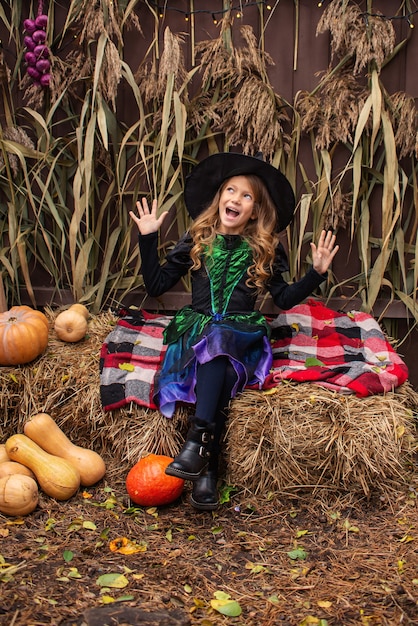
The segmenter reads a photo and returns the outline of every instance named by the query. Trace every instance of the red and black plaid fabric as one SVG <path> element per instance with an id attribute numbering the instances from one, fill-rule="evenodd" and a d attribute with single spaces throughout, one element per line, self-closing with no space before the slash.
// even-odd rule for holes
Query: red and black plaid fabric
<path id="1" fill-rule="evenodd" d="M 354 393 L 360 397 L 389 392 L 404 383 L 408 376 L 407 366 L 387 340 L 377 322 L 370 315 L 360 312 L 341 313 L 332 310 L 317 302 L 311 301 L 299 305 L 280 315 L 272 323 L 272 337 L 273 367 L 262 388 L 267 389 L 277 386 L 284 380 L 316 383 L 343 393 Z M 153 401 L 154 379 L 164 357 L 166 347 L 163 343 L 163 332 L 172 317 L 148 314 L 144 311 L 134 312 L 129 311 L 122 316 L 103 344 L 100 357 L 100 388 L 102 405 L 105 410 L 112 410 L 133 402 L 145 407 L 156 408 Z"/>
<path id="2" fill-rule="evenodd" d="M 388 392 L 401 385 L 408 378 L 408 367 L 387 340 L 375 319 L 366 313 L 354 311 L 347 313 L 336 312 L 317 302 L 310 301 L 306 304 L 301 304 L 278 316 L 272 324 L 274 338 L 275 328 L 282 336 L 273 342 L 273 368 L 263 387 L 268 388 L 276 386 L 283 380 L 291 380 L 301 382 L 315 382 L 339 392 L 350 392 L 362 397 Z"/>
<path id="3" fill-rule="evenodd" d="M 155 375 L 162 363 L 166 348 L 163 344 L 163 331 L 171 320 L 170 316 L 153 315 L 144 311 L 130 311 L 121 311 L 122 316 L 114 329 L 109 333 L 102 346 L 100 356 L 100 390 L 102 407 L 106 410 L 116 409 L 132 402 L 142 406 L 156 409 L 153 399 Z"/>

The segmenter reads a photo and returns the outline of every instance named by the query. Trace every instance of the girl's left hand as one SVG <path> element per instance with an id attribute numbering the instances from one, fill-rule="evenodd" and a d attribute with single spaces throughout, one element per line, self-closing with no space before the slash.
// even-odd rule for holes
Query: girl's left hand
<path id="1" fill-rule="evenodd" d="M 323 230 L 321 233 L 317 247 L 312 241 L 311 245 L 313 266 L 316 271 L 320 274 L 326 273 L 331 263 L 339 248 L 339 246 L 335 245 L 336 237 L 332 232 Z"/>

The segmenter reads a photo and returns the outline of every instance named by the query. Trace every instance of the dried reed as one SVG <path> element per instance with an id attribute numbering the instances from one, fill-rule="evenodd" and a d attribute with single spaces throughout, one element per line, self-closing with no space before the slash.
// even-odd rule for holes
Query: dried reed
<path id="1" fill-rule="evenodd" d="M 251 155 L 261 151 L 266 159 L 271 158 L 290 139 L 284 134 L 283 123 L 290 121 L 285 102 L 274 92 L 267 75 L 267 65 L 274 65 L 272 57 L 259 49 L 251 26 L 244 26 L 239 30 L 246 45 L 235 47 L 230 39 L 225 36 L 232 23 L 229 16 L 222 20 L 219 38 L 213 40 L 201 42 L 196 49 L 201 55 L 202 81 L 209 93 L 214 94 L 219 88 L 221 96 L 214 105 L 214 98 L 202 98 L 198 101 L 201 109 L 209 101 L 209 109 L 205 110 L 206 118 L 212 120 L 214 130 L 224 135 L 230 145 L 240 145 L 244 153 Z M 224 91 L 229 91 L 229 98 L 222 97 Z M 209 116 L 213 110 L 216 116 Z"/>
<path id="2" fill-rule="evenodd" d="M 351 69 L 346 69 L 335 72 L 329 69 L 322 79 L 314 94 L 310 94 L 306 92 L 299 92 L 295 99 L 295 107 L 301 118 L 301 127 L 304 132 L 314 132 L 315 138 L 315 145 L 319 150 L 328 149 L 335 143 L 339 142 L 344 143 L 353 142 L 353 136 L 357 125 L 360 112 L 368 95 L 368 91 L 353 75 Z"/>
<path id="3" fill-rule="evenodd" d="M 317 27 L 317 34 L 322 33 L 329 29 L 331 36 L 331 50 L 333 57 L 344 58 L 347 54 L 354 59 L 353 75 L 358 74 L 371 63 L 375 63 L 377 69 L 380 70 L 386 58 L 393 52 L 395 43 L 395 32 L 391 20 L 386 20 L 378 10 L 372 13 L 362 12 L 357 3 L 349 4 L 344 0 L 332 0 L 325 9 Z"/>
<path id="4" fill-rule="evenodd" d="M 2 133 L 4 141 L 9 141 L 14 142 L 26 148 L 33 150 L 35 147 L 33 142 L 29 137 L 24 129 L 20 127 L 9 127 L 4 129 Z M 8 150 L 6 145 L 6 151 L 11 171 L 14 177 L 16 178 L 21 168 L 19 158 L 14 152 Z M 3 154 L 0 151 L 0 168 L 2 168 L 4 164 Z"/>

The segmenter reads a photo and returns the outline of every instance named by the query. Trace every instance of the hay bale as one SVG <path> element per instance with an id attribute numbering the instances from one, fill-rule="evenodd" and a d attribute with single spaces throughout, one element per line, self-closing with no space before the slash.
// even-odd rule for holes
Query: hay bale
<path id="1" fill-rule="evenodd" d="M 336 489 L 359 490 L 368 495 L 372 489 L 386 488 L 393 481 L 403 481 L 403 462 L 408 459 L 414 446 L 412 409 L 418 410 L 418 396 L 407 383 L 394 393 L 362 399 L 351 396 L 343 396 L 314 385 L 285 383 L 270 392 L 246 391 L 232 402 L 226 445 L 227 481 L 255 495 L 290 491 L 304 487 L 326 486 Z M 87 339 L 74 344 L 60 342 L 53 331 L 54 313 L 47 310 L 51 325 L 48 351 L 31 364 L 14 368 L 0 367 L 0 441 L 17 432 L 22 432 L 24 421 L 37 412 L 48 412 L 75 444 L 93 448 L 107 459 L 110 473 L 132 464 L 149 452 L 174 456 L 182 444 L 187 427 L 188 410 L 178 409 L 172 419 L 165 418 L 158 412 L 132 404 L 115 411 L 105 412 L 101 406 L 99 367 L 100 350 L 104 340 L 119 319 L 110 312 L 91 317 Z"/>
<path id="2" fill-rule="evenodd" d="M 343 489 L 368 495 L 374 490 L 387 490 L 393 482 L 399 483 L 404 481 L 405 465 L 416 447 L 414 435 L 413 410 L 418 408 L 418 396 L 407 383 L 398 392 L 364 398 L 339 394 L 312 384 L 284 383 L 270 392 L 246 391 L 232 403 L 227 436 L 227 451 L 228 481 L 255 495 L 277 494 L 303 488 L 318 488 Z"/>

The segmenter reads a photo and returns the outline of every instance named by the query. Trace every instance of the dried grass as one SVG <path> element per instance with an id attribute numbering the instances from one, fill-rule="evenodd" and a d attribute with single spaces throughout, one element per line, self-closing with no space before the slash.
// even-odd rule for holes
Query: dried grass
<path id="1" fill-rule="evenodd" d="M 329 29 L 331 36 L 331 49 L 333 57 L 343 58 L 347 55 L 353 57 L 354 65 L 353 71 L 355 75 L 367 68 L 370 63 L 375 63 L 379 72 L 385 60 L 393 51 L 395 43 L 395 32 L 391 20 L 385 19 L 381 13 L 375 10 L 372 14 L 362 12 L 357 4 L 349 4 L 344 0 L 334 0 L 326 7 L 318 24 L 317 34 L 322 33 Z"/>
<path id="2" fill-rule="evenodd" d="M 8 127 L 3 130 L 3 139 L 14 142 L 32 150 L 36 148 L 33 142 L 22 127 Z M 14 178 L 16 178 L 21 169 L 19 157 L 6 149 L 8 160 Z M 4 164 L 3 154 L 0 151 L 0 168 L 2 168 Z"/>
<path id="3" fill-rule="evenodd" d="M 352 70 L 342 70 L 336 73 L 329 69 L 322 79 L 315 94 L 310 94 L 306 92 L 298 92 L 295 101 L 295 107 L 300 115 L 302 132 L 315 132 L 315 145 L 319 150 L 328 149 L 336 142 L 348 143 L 352 141 L 361 110 L 369 93 L 353 75 Z"/>
<path id="4" fill-rule="evenodd" d="M 350 222 L 352 207 L 352 194 L 351 192 L 343 194 L 339 185 L 333 193 L 332 200 L 329 204 L 324 219 L 324 230 L 335 230 L 347 228 Z"/>
<path id="5" fill-rule="evenodd" d="M 416 153 L 415 144 L 415 138 L 418 131 L 418 116 L 414 98 L 409 96 L 403 92 L 398 92 L 391 95 L 388 99 L 388 106 L 393 121 L 393 125 L 395 133 L 395 143 L 399 151 L 399 159 L 406 157 Z"/>
<path id="6" fill-rule="evenodd" d="M 283 125 L 289 121 L 286 104 L 274 91 L 269 81 L 266 68 L 274 63 L 270 55 L 260 50 L 251 27 L 243 26 L 240 30 L 245 45 L 235 47 L 226 35 L 232 23 L 229 15 L 222 20 L 220 34 L 217 39 L 201 42 L 197 47 L 197 51 L 201 53 L 202 83 L 208 91 L 219 89 L 220 97 L 215 108 L 212 100 L 206 100 L 205 96 L 199 99 L 198 107 L 203 110 L 207 119 L 211 119 L 215 131 L 225 135 L 230 145 L 240 145 L 245 154 L 254 154 L 261 151 L 267 160 L 278 150 L 289 143 L 289 138 L 284 134 Z M 228 98 L 222 97 L 225 92 L 230 94 Z M 209 109 L 204 108 L 207 103 Z"/>
<path id="7" fill-rule="evenodd" d="M 340 395 L 314 385 L 285 383 L 270 393 L 247 391 L 233 401 L 225 451 L 228 482 L 250 494 L 261 496 L 296 491 L 303 488 L 325 488 L 369 495 L 373 490 L 389 491 L 392 485 L 403 481 L 403 469 L 416 445 L 413 435 L 413 409 L 418 410 L 418 394 L 406 383 L 395 393 L 363 399 Z M 180 408 L 170 421 L 155 411 L 133 404 L 112 412 L 104 412 L 100 403 L 99 356 L 102 343 L 117 321 L 113 313 L 103 313 L 90 319 L 88 337 L 82 342 L 71 344 L 58 341 L 52 327 L 56 312 L 47 311 L 51 324 L 50 338 L 47 352 L 32 364 L 14 368 L 4 367 L 0 369 L 0 442 L 15 432 L 21 432 L 28 417 L 38 412 L 48 412 L 75 444 L 93 447 L 108 460 L 110 472 L 119 471 L 122 464 L 131 465 L 144 455 L 151 452 L 173 456 L 179 449 L 187 429 L 188 411 Z"/>
<path id="8" fill-rule="evenodd" d="M 309 384 L 300 385 L 291 383 L 277 387 L 273 394 L 247 391 L 233 402 L 227 438 L 229 479 L 254 494 L 276 494 L 303 488 L 324 488 L 360 492 L 369 496 L 372 491 L 388 492 L 393 484 L 402 482 L 406 463 L 416 447 L 413 423 L 413 409 L 418 407 L 418 395 L 407 384 L 397 393 L 361 398 L 351 395 L 346 396 Z"/>

